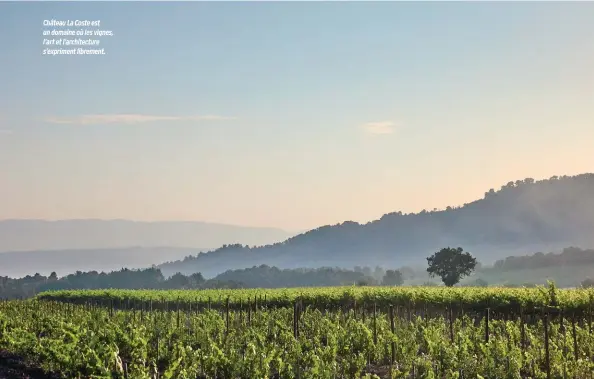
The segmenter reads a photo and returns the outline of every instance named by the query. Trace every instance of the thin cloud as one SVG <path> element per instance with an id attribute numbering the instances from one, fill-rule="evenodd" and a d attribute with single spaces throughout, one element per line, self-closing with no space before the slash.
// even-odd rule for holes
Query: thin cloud
<path id="1" fill-rule="evenodd" d="M 391 121 L 381 121 L 379 122 L 370 122 L 362 125 L 362 128 L 366 131 L 371 134 L 392 134 L 394 131 L 394 126 L 395 124 Z"/>
<path id="2" fill-rule="evenodd" d="M 167 121 L 215 121 L 234 120 L 236 117 L 227 117 L 214 115 L 192 116 L 162 116 L 154 115 L 132 114 L 96 114 L 92 115 L 84 115 L 72 117 L 48 117 L 43 120 L 46 122 L 56 124 L 78 124 L 82 125 L 105 124 L 134 124 L 150 122 Z"/>

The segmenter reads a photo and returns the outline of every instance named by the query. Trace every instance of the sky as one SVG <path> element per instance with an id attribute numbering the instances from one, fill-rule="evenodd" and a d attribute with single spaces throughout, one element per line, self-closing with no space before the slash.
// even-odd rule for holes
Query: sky
<path id="1" fill-rule="evenodd" d="M 348 220 L 367 222 L 392 211 L 414 212 L 468 203 L 512 180 L 594 172 L 594 3 L 468 2 L 338 2 L 164 3 L 0 2 L 0 219 L 74 219 L 191 220 L 301 230 Z M 107 55 L 41 55 L 45 20 L 101 20 L 101 30 L 113 30 L 113 36 L 100 39 Z"/>

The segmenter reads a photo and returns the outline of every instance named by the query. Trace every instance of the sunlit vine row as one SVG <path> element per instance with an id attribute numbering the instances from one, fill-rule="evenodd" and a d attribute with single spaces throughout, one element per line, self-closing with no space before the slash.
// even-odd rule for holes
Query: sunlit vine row
<path id="1" fill-rule="evenodd" d="M 536 288 L 482 288 L 464 287 L 458 288 L 436 287 L 327 287 L 321 288 L 210 290 L 80 290 L 48 292 L 37 295 L 37 299 L 73 302 L 81 304 L 90 302 L 119 307 L 137 306 L 141 304 L 150 304 L 154 308 L 171 308 L 180 304 L 186 308 L 193 307 L 204 308 L 222 306 L 229 301 L 233 309 L 249 303 L 261 303 L 269 307 L 290 307 L 297 299 L 306 306 L 321 309 L 342 309 L 346 307 L 369 306 L 373 304 L 382 307 L 392 305 L 418 309 L 425 307 L 442 309 L 448 307 L 453 307 L 479 311 L 488 308 L 494 311 L 505 312 L 535 309 L 546 307 L 560 307 L 567 311 L 591 314 L 594 309 L 594 289 L 560 289 L 542 287 Z"/>

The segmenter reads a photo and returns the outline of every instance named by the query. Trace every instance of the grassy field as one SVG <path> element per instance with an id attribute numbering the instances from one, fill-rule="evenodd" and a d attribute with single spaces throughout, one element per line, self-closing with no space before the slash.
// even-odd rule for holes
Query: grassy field
<path id="1" fill-rule="evenodd" d="M 593 290 L 558 290 L 552 287 L 539 289 L 354 287 L 265 290 L 145 291 L 66 291 L 41 294 L 33 300 L 0 302 L 0 350 L 20 357 L 29 364 L 63 378 L 247 378 L 346 378 L 591 378 L 594 371 L 594 334 L 592 330 Z"/>

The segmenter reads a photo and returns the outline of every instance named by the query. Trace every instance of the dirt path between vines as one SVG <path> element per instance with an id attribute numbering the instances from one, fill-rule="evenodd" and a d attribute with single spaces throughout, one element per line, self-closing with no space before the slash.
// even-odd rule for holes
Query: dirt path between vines
<path id="1" fill-rule="evenodd" d="M 29 365 L 23 360 L 23 358 L 11 353 L 1 350 L 0 351 L 0 379 L 63 379 L 61 376 L 46 374 L 40 368 Z M 389 366 L 368 366 L 365 371 L 365 372 L 378 375 L 381 378 L 389 378 Z"/>

